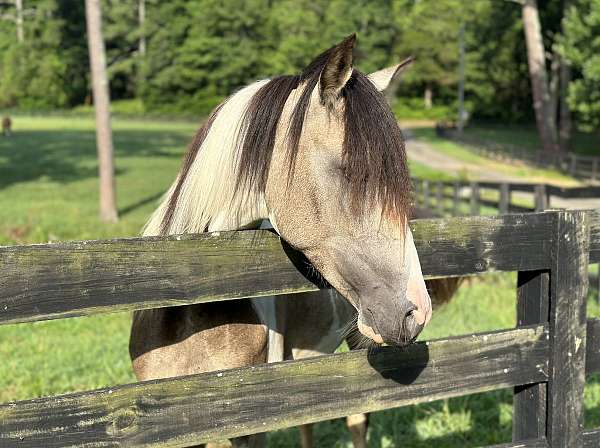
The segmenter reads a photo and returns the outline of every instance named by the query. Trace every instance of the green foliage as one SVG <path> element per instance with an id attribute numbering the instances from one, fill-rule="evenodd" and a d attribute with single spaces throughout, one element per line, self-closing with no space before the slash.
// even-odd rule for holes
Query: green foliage
<path id="1" fill-rule="evenodd" d="M 443 105 L 435 105 L 429 109 L 425 107 L 423 100 L 420 98 L 402 98 L 395 102 L 392 108 L 396 117 L 400 120 L 433 120 L 440 121 L 449 120 L 456 116 L 456 111 L 454 107 Z"/>
<path id="2" fill-rule="evenodd" d="M 257 79 L 283 74 L 297 73 L 317 54 L 351 33 L 357 32 L 356 66 L 365 73 L 397 63 L 411 54 L 417 61 L 386 94 L 391 103 L 400 98 L 396 109 L 403 118 L 447 119 L 454 115 L 458 84 L 459 29 L 465 27 L 466 59 L 466 97 L 472 117 L 507 122 L 533 121 L 531 92 L 520 6 L 514 2 L 487 0 L 468 2 L 459 0 L 172 0 L 106 0 L 103 4 L 103 25 L 112 100 L 142 100 L 144 114 L 205 115 L 217 104 L 241 87 Z M 0 29 L 0 108 L 35 109 L 63 108 L 91 104 L 84 3 L 53 0 L 26 0 L 25 41 L 17 43 L 15 21 L 3 20 Z M 600 126 L 599 60 L 600 0 L 573 0 L 563 21 L 565 0 L 538 0 L 545 46 L 549 54 L 559 51 L 572 61 L 575 72 L 568 97 L 579 124 L 591 128 Z M 426 90 L 433 98 L 433 110 L 426 110 L 413 98 L 423 98 Z M 0 12 L 7 18 L 14 14 L 13 2 L 0 3 Z M 140 1 L 145 1 L 146 14 L 143 27 L 139 17 Z M 147 44 L 145 54 L 139 51 L 142 36 Z"/>
<path id="3" fill-rule="evenodd" d="M 63 107 L 67 104 L 68 96 L 66 78 L 68 61 L 63 58 L 60 51 L 62 19 L 46 20 L 46 17 L 53 15 L 57 10 L 57 4 L 55 0 L 42 0 L 34 3 L 34 7 L 28 17 L 24 31 L 25 38 L 23 42 L 11 42 L 7 36 L 3 36 L 0 55 L 0 107 L 7 107 L 18 106 L 25 109 Z M 16 33 L 16 29 L 12 26 L 11 31 Z"/>
<path id="4" fill-rule="evenodd" d="M 565 34 L 563 44 L 563 51 L 574 67 L 579 73 L 580 77 L 571 83 L 569 91 L 569 103 L 572 109 L 578 114 L 579 124 L 587 130 L 600 128 L 600 0 L 577 1 L 569 10 L 564 22 L 565 28 Z"/>

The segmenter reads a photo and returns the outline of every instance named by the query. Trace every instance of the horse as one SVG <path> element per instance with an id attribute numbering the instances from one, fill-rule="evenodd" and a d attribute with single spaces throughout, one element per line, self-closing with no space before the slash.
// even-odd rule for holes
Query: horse
<path id="1" fill-rule="evenodd" d="M 402 133 L 381 91 L 410 64 L 410 59 L 367 76 L 352 66 L 356 35 L 352 35 L 317 56 L 301 73 L 258 81 L 238 91 L 216 108 L 194 137 L 176 178 L 143 230 L 144 236 L 251 229 L 268 221 L 284 241 L 301 254 L 332 288 L 310 293 L 181 306 L 138 311 L 134 313 L 129 348 L 135 375 L 142 381 L 307 357 L 335 351 L 344 335 L 339 330 L 354 325 L 368 343 L 402 346 L 412 343 L 431 318 L 432 308 L 408 221 L 411 208 L 411 188 Z M 233 439 L 232 446 L 265 446 L 265 433 Z"/>
<path id="2" fill-rule="evenodd" d="M 2 119 L 2 133 L 4 137 L 10 137 L 11 135 L 12 121 L 10 117 L 7 116 Z"/>
<path id="3" fill-rule="evenodd" d="M 445 277 L 447 278 L 431 279 L 426 281 L 426 285 L 432 301 L 433 310 L 449 302 L 452 298 L 464 280 L 464 277 Z M 369 419 L 369 414 L 360 413 L 362 414 L 354 414 L 346 417 L 346 424 L 351 436 L 352 443 L 354 448 L 367 448 L 367 434 Z M 342 342 L 342 336 L 346 335 L 345 338 L 348 348 L 352 350 L 363 348 L 365 340 L 357 335 L 357 328 L 354 326 L 348 326 L 342 329 L 330 328 L 330 332 L 334 334 L 328 337 L 338 336 L 338 340 Z M 313 424 L 305 424 L 300 427 L 301 442 L 302 448 L 313 448 Z M 411 215 L 412 219 L 436 218 L 437 216 L 430 210 L 422 208 L 413 207 Z M 343 299 L 338 295 L 337 307 L 348 307 L 348 302 Z M 323 352 L 319 354 L 327 354 L 331 352 Z M 347 310 L 347 313 L 352 313 L 352 310 Z M 307 308 L 305 304 L 302 308 Z M 286 359 L 294 359 L 290 357 Z"/>

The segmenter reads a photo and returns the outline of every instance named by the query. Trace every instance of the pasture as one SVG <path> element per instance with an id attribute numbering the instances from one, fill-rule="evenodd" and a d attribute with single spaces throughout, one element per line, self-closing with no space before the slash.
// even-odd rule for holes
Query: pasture
<path id="1" fill-rule="evenodd" d="M 8 244 L 135 235 L 176 173 L 182 153 L 196 126 L 192 122 L 114 121 L 118 198 L 121 221 L 113 225 L 100 225 L 96 219 L 97 193 L 93 122 L 83 118 L 16 118 L 14 139 L 0 139 L 0 243 Z M 129 314 L 120 314 L 0 327 L 0 402 L 88 389 L 133 381 L 127 350 Z M 369 435 L 370 447 L 423 447 L 435 444 L 440 447 L 461 447 L 467 444 L 490 444 L 510 440 L 512 409 L 510 390 L 435 402 L 430 404 L 383 412 L 373 415 Z M 453 303 L 434 314 L 433 321 L 420 338 L 426 339 L 515 326 L 515 289 L 516 275 L 512 274 L 495 274 L 467 282 Z M 315 435 L 319 446 L 349 446 L 349 437 L 341 421 L 317 424 Z M 587 427 L 600 426 L 600 377 L 588 380 L 585 403 Z M 284 430 L 270 435 L 271 446 L 286 447 L 299 445 L 297 430 Z M 413 164 L 413 175 L 421 177 L 436 177 L 440 174 Z M 600 308 L 590 300 L 587 314 L 592 317 L 600 315 Z"/>

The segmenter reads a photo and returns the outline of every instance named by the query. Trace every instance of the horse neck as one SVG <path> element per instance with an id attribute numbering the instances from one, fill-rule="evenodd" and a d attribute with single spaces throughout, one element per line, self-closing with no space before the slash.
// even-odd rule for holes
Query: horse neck
<path id="1" fill-rule="evenodd" d="M 168 191 L 159 207 L 148 222 L 143 231 L 144 235 L 199 233 L 207 231 L 223 231 L 243 229 L 258 226 L 261 220 L 269 217 L 263 194 L 255 190 L 243 191 L 236 189 L 238 153 L 238 137 L 242 116 L 250 99 L 266 81 L 260 81 L 245 88 L 230 98 L 221 108 L 185 177 L 178 192 L 176 188 L 179 177 Z M 178 194 L 170 225 L 166 230 L 161 227 L 164 217 L 168 213 L 171 196 Z"/>

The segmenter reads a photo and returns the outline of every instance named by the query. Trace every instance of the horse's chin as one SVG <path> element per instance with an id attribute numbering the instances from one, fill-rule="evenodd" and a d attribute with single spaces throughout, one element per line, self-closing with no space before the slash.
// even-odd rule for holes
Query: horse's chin
<path id="1" fill-rule="evenodd" d="M 379 334 L 374 331 L 373 328 L 361 322 L 361 320 L 359 317 L 358 324 L 358 328 L 361 334 L 362 334 L 373 341 L 374 342 L 378 344 L 383 344 L 384 342 L 383 337 Z"/>

